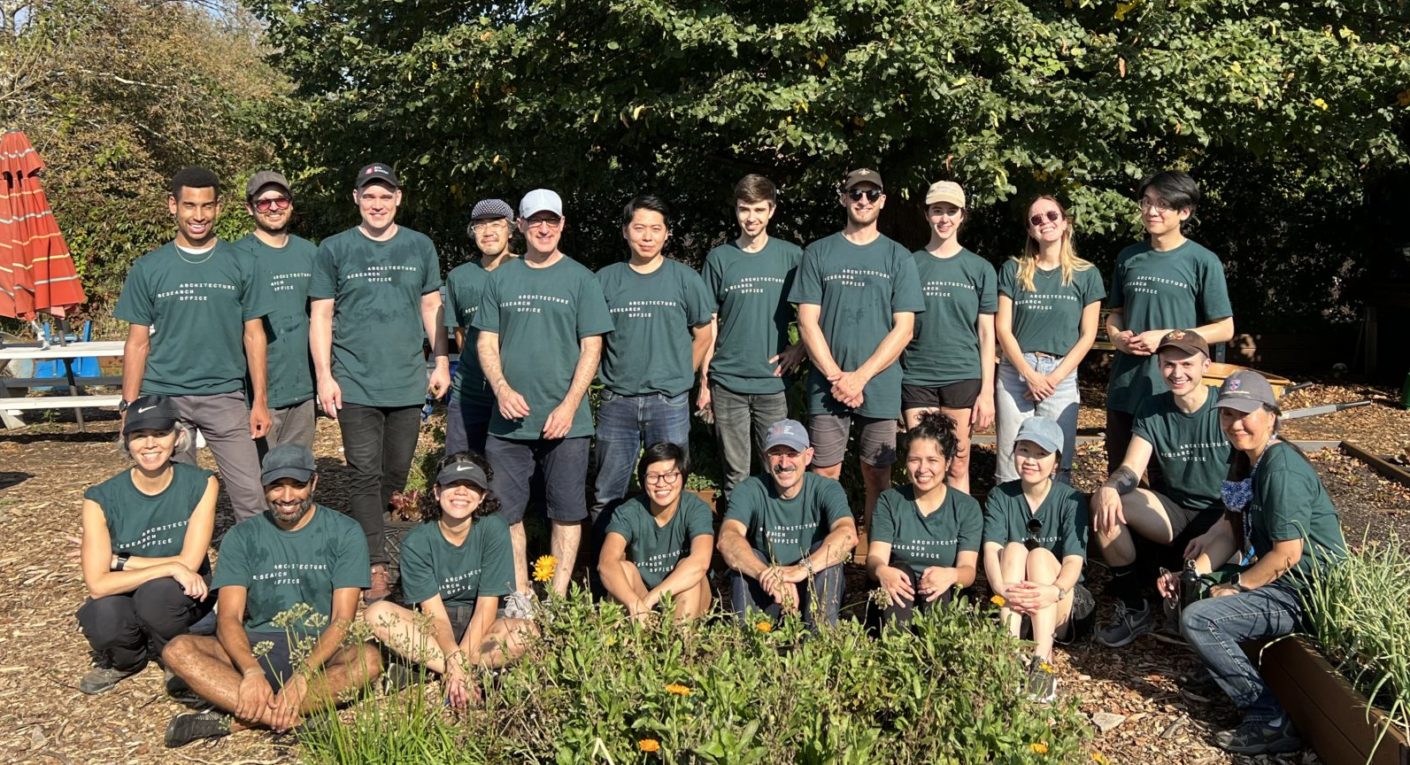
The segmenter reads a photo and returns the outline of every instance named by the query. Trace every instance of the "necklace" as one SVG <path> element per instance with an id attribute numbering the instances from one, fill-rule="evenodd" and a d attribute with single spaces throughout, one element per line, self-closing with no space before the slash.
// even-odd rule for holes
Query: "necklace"
<path id="1" fill-rule="evenodd" d="M 213 245 L 203 253 L 191 253 L 194 254 L 200 254 L 204 256 L 197 259 L 188 258 L 186 250 L 178 245 L 177 247 L 178 255 L 183 261 L 189 264 L 198 265 L 207 262 L 214 254 L 216 247 Z"/>

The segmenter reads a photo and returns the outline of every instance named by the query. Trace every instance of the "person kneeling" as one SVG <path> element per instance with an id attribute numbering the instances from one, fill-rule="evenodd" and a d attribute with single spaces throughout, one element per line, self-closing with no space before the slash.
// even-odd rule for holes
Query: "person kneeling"
<path id="1" fill-rule="evenodd" d="M 599 560 L 599 573 L 609 594 L 626 607 L 633 618 L 643 618 L 655 608 L 663 595 L 670 593 L 675 601 L 675 616 L 683 621 L 704 616 L 712 600 L 707 576 L 714 546 L 711 508 L 696 495 L 683 492 L 687 470 L 684 451 L 672 442 L 659 442 L 646 448 L 636 470 L 643 493 L 615 507 L 606 529 Z"/>
<path id="2" fill-rule="evenodd" d="M 501 616 L 499 598 L 514 595 L 513 554 L 508 526 L 497 512 L 500 504 L 490 491 L 490 475 L 482 459 L 465 451 L 446 457 L 437 475 L 434 493 L 438 508 L 405 536 L 401 548 L 400 571 L 404 599 L 419 606 L 422 616 L 384 599 L 368 607 L 363 615 L 378 640 L 399 655 L 444 675 L 444 687 L 450 705 L 459 710 L 478 700 L 479 690 L 469 673 L 472 667 L 499 667 L 522 655 L 530 636 L 537 634 L 531 620 Z"/>
<path id="3" fill-rule="evenodd" d="M 969 587 L 975 579 L 984 521 L 979 503 L 960 489 L 946 486 L 947 474 L 960 446 L 953 419 L 937 411 L 921 413 L 908 433 L 906 467 L 912 485 L 888 490 L 881 495 L 874 516 L 867 560 L 869 572 L 887 594 L 888 604 L 884 616 L 888 622 L 909 623 L 914 610 L 928 610 L 934 602 L 949 603 L 954 587 Z"/>
<path id="4" fill-rule="evenodd" d="M 766 435 L 765 448 L 768 475 L 749 478 L 734 488 L 720 533 L 719 549 L 730 569 L 732 602 L 740 621 L 748 621 L 751 611 L 761 610 L 773 620 L 786 612 L 801 612 L 808 626 L 836 623 L 844 584 L 842 565 L 857 544 L 857 528 L 845 492 L 837 481 L 806 470 L 814 455 L 806 431 L 799 422 L 787 418 L 772 425 Z"/>
<path id="5" fill-rule="evenodd" d="M 1023 421 L 1017 433 L 1013 461 L 1020 478 L 997 486 L 986 498 L 983 551 L 986 579 L 1001 603 L 1001 619 L 1013 635 L 1019 636 L 1023 617 L 1028 617 L 1035 646 L 1029 669 L 1028 693 L 1039 701 L 1050 701 L 1056 697 L 1056 683 L 1052 663 L 1054 636 L 1068 629 L 1086 555 L 1088 526 L 1084 496 L 1066 483 L 1054 481 L 1064 436 L 1058 423 L 1038 416 Z"/>
<path id="6" fill-rule="evenodd" d="M 344 644 L 363 589 L 369 586 L 368 552 L 364 534 L 355 520 L 312 501 L 317 479 L 314 456 L 306 446 L 287 442 L 270 450 L 264 459 L 262 477 L 268 510 L 230 529 L 222 542 L 212 587 L 218 589 L 216 637 L 184 635 L 170 641 L 161 655 L 167 667 L 217 709 L 173 717 L 165 733 L 165 746 L 178 747 L 199 739 L 219 737 L 240 729 L 261 728 L 283 731 L 297 726 L 309 713 L 333 707 L 340 695 L 364 686 L 380 674 L 380 658 L 374 645 Z M 313 642 L 298 667 L 290 655 L 302 653 L 305 642 Z"/>

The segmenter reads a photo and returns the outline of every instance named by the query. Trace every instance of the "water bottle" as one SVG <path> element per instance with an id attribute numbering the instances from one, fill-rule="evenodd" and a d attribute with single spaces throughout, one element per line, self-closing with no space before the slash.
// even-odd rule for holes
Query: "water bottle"
<path id="1" fill-rule="evenodd" d="M 1187 560 L 1180 575 L 1180 604 L 1182 610 L 1201 599 L 1200 586 L 1200 574 L 1196 571 L 1194 560 Z"/>

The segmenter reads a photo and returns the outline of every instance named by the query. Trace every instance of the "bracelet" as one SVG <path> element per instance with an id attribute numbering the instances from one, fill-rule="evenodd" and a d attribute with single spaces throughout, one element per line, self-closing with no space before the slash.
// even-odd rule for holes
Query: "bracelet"
<path id="1" fill-rule="evenodd" d="M 129 552 L 118 553 L 113 566 L 113 570 L 118 571 L 124 570 L 131 556 Z"/>

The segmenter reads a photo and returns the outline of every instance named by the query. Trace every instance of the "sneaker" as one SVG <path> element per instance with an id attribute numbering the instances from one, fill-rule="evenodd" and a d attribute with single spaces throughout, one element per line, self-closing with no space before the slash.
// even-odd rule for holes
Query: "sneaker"
<path id="1" fill-rule="evenodd" d="M 164 670 L 164 690 L 170 699 L 182 705 L 192 709 L 203 711 L 211 708 L 210 703 L 196 694 L 184 680 L 177 676 L 169 670 Z"/>
<path id="2" fill-rule="evenodd" d="M 1139 637 L 1152 631 L 1154 624 L 1154 619 L 1150 603 L 1143 600 L 1140 611 L 1130 609 L 1122 600 L 1117 602 L 1112 622 L 1098 630 L 1096 638 L 1102 645 L 1113 648 L 1125 646 L 1133 642 Z"/>
<path id="3" fill-rule="evenodd" d="M 387 598 L 391 593 L 390 578 L 385 564 L 376 564 L 371 567 L 370 574 L 371 586 L 363 592 L 363 599 L 366 606 Z"/>
<path id="4" fill-rule="evenodd" d="M 1031 700 L 1041 703 L 1049 703 L 1056 699 L 1056 687 L 1055 668 L 1049 663 L 1035 656 L 1030 660 L 1026 684 L 1026 691 Z"/>
<path id="5" fill-rule="evenodd" d="M 80 691 L 86 694 L 93 695 L 101 694 L 110 691 L 121 681 L 140 672 L 145 667 L 141 666 L 128 670 L 121 670 L 111 667 L 98 666 L 93 668 L 80 679 L 79 686 Z"/>
<path id="6" fill-rule="evenodd" d="M 203 712 L 178 715 L 172 718 L 165 732 L 164 741 L 167 748 L 177 748 L 202 739 L 223 737 L 230 734 L 231 716 L 217 711 L 212 710 Z"/>
<path id="7" fill-rule="evenodd" d="M 1223 749 L 1232 753 L 1247 754 L 1268 754 L 1296 752 L 1302 748 L 1302 743 L 1289 719 L 1284 714 L 1277 719 L 1271 721 L 1253 720 L 1246 720 L 1235 729 L 1220 732 L 1215 735 L 1215 742 Z"/>
<path id="8" fill-rule="evenodd" d="M 505 598 L 504 609 L 504 617 L 510 619 L 533 620 L 536 609 L 536 598 L 533 592 L 522 592 L 516 591 L 511 593 Z"/>

